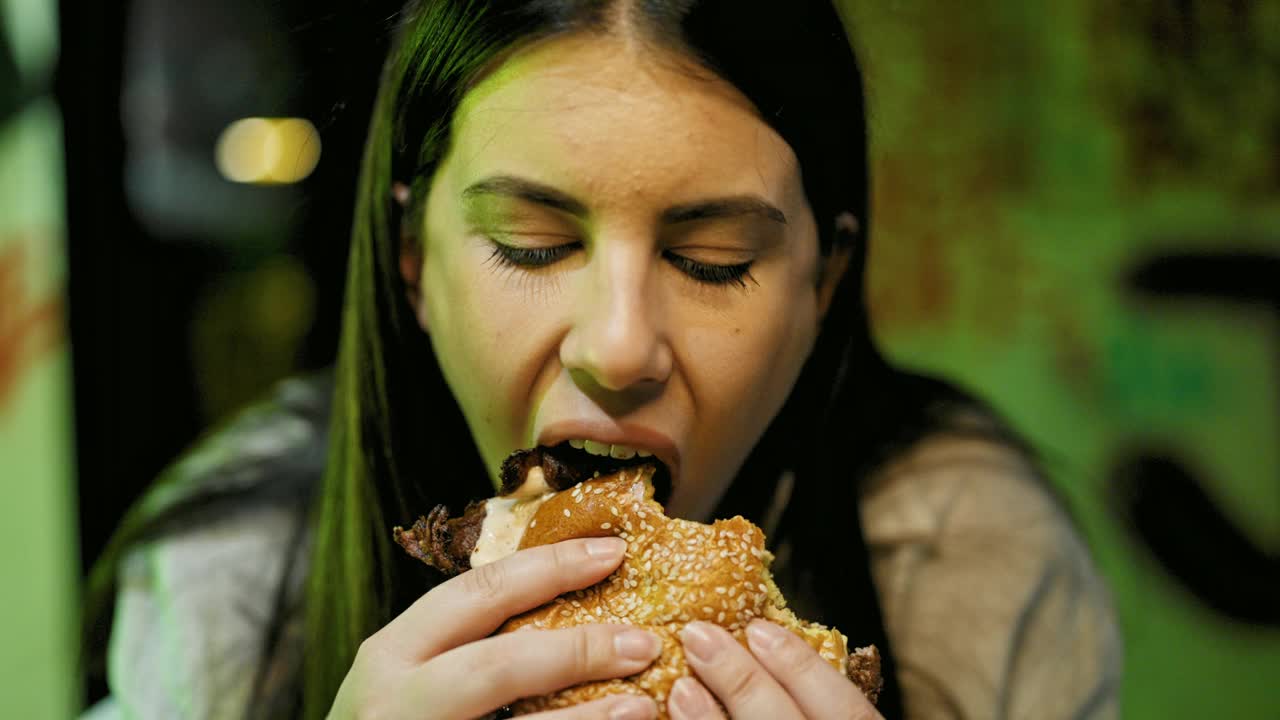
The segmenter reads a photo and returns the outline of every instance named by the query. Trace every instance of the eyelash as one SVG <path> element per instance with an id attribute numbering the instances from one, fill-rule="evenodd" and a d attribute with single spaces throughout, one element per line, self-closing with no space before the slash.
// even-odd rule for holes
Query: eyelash
<path id="1" fill-rule="evenodd" d="M 735 284 L 745 288 L 748 280 L 755 282 L 750 273 L 751 262 L 729 265 L 703 263 L 669 252 L 664 252 L 664 256 L 672 265 L 695 281 L 709 285 L 722 285 Z M 578 243 L 542 248 L 519 248 L 503 244 L 490 238 L 494 247 L 490 259 L 509 267 L 535 269 L 549 265 L 565 257 L 579 245 Z"/>

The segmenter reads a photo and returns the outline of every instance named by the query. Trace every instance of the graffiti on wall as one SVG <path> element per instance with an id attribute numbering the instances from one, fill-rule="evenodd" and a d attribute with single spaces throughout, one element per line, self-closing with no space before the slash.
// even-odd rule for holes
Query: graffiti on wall
<path id="1" fill-rule="evenodd" d="M 1249 716 L 1280 701 L 1265 669 L 1280 659 L 1280 299 L 1280 0 L 1018 3 L 984 0 L 953 7 L 915 0 L 886 3 L 843 0 L 843 9 L 867 76 L 873 181 L 868 289 L 875 327 L 889 355 L 907 367 L 948 377 L 992 402 L 1052 461 L 1047 468 L 1073 509 L 1112 585 L 1126 636 L 1124 717 Z"/>
<path id="2" fill-rule="evenodd" d="M 1114 510 L 1134 536 L 1181 586 L 1215 611 L 1237 621 L 1280 627 L 1280 557 L 1266 550 L 1224 512 L 1208 488 L 1214 481 L 1196 466 L 1196 458 L 1187 451 L 1149 442 L 1147 447 L 1132 448 L 1115 462 L 1110 490 Z M 1280 256 L 1249 253 L 1202 252 L 1157 257 L 1140 264 L 1129 277 L 1130 290 L 1134 295 L 1175 300 L 1191 298 L 1238 312 L 1266 313 L 1274 330 L 1280 330 Z M 1201 374 L 1178 372 L 1169 388 L 1174 394 L 1188 393 L 1202 398 L 1207 392 Z M 1275 368 L 1280 369 L 1280 343 L 1276 344 Z M 1280 483 L 1280 475 L 1269 480 Z"/>
<path id="3" fill-rule="evenodd" d="M 28 287 L 27 281 L 34 273 L 30 267 L 28 244 L 34 241 L 25 236 L 0 239 L 0 418 L 2 418 L 25 373 L 54 351 L 62 341 L 63 333 L 61 296 L 56 295 L 38 295 Z"/>

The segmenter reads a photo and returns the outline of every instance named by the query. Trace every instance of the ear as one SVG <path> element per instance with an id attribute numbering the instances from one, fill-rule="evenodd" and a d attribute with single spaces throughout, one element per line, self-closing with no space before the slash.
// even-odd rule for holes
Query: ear
<path id="1" fill-rule="evenodd" d="M 422 305 L 421 278 L 423 259 L 421 244 L 412 225 L 411 200 L 411 192 L 406 184 L 394 181 L 392 188 L 393 199 L 399 207 L 399 231 L 400 235 L 399 248 L 399 270 L 404 286 L 407 300 L 424 331 L 428 331 L 425 309 Z"/>
<path id="2" fill-rule="evenodd" d="M 828 254 L 821 260 L 822 264 L 818 280 L 817 292 L 819 319 L 825 318 L 840 282 L 848 268 L 852 255 L 853 240 L 858 234 L 860 226 L 856 217 L 851 213 L 846 211 L 837 216 L 835 223 L 836 236 L 844 241 L 834 241 Z"/>

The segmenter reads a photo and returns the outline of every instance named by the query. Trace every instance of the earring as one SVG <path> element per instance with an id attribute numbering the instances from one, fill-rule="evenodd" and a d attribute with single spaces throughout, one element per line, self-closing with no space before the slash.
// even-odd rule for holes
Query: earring
<path id="1" fill-rule="evenodd" d="M 395 181 L 392 185 L 392 194 L 395 201 L 403 207 L 407 207 L 411 200 L 411 192 L 409 186 L 399 181 Z"/>
<path id="2" fill-rule="evenodd" d="M 836 216 L 835 223 L 835 228 L 837 235 L 846 235 L 850 237 L 856 237 L 860 232 L 860 222 L 851 212 L 845 211 Z"/>

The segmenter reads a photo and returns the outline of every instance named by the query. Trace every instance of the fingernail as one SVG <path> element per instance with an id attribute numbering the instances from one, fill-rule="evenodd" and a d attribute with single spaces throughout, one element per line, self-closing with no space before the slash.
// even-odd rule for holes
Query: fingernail
<path id="1" fill-rule="evenodd" d="M 749 625 L 747 629 L 748 642 L 752 649 L 762 652 L 768 652 L 777 648 L 784 638 L 781 634 L 786 631 L 771 623 L 761 620 L 756 620 Z"/>
<path id="2" fill-rule="evenodd" d="M 651 633 L 639 630 L 628 630 L 618 633 L 614 638 L 615 651 L 620 655 L 626 658 L 636 660 L 652 660 L 658 655 L 661 649 L 661 643 L 658 638 Z"/>
<path id="3" fill-rule="evenodd" d="M 616 559 L 624 553 L 626 546 L 626 542 L 620 538 L 610 537 L 608 538 L 593 538 L 586 541 L 586 552 L 591 559 L 600 561 Z"/>
<path id="4" fill-rule="evenodd" d="M 711 709 L 711 702 L 705 691 L 696 685 L 695 681 L 683 676 L 674 683 L 669 698 L 669 703 L 685 717 L 697 718 L 709 714 Z"/>
<path id="5" fill-rule="evenodd" d="M 693 622 L 686 625 L 681 634 L 681 640 L 687 652 L 702 662 L 708 662 L 714 657 L 719 648 L 718 638 L 713 635 L 705 624 L 700 622 Z"/>
<path id="6" fill-rule="evenodd" d="M 624 696 L 615 701 L 609 711 L 609 720 L 651 720 L 657 716 L 657 710 L 655 704 L 650 699 L 631 696 Z"/>

